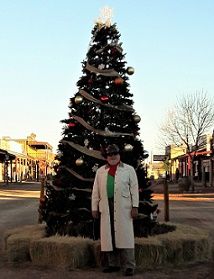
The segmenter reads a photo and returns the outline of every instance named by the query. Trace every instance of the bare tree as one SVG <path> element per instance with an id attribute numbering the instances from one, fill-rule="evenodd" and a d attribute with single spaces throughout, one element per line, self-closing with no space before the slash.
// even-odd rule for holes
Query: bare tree
<path id="1" fill-rule="evenodd" d="M 199 145 L 200 137 L 209 131 L 209 130 L 214 124 L 214 110 L 213 99 L 208 98 L 207 94 L 203 90 L 192 94 L 188 94 L 178 98 L 176 103 L 174 107 L 169 110 L 167 114 L 167 118 L 161 128 L 161 133 L 167 145 L 174 144 L 178 146 L 183 145 L 186 147 L 186 151 L 190 159 L 191 167 L 190 165 L 190 169 L 191 187 L 194 192 L 193 173 L 193 164 Z"/>

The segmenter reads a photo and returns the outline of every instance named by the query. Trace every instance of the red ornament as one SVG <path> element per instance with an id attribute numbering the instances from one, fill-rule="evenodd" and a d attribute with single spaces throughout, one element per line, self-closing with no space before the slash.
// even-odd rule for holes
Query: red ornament
<path id="1" fill-rule="evenodd" d="M 44 205 L 45 201 L 45 197 L 41 197 L 43 198 L 40 198 L 40 204 L 43 205 Z"/>
<path id="2" fill-rule="evenodd" d="M 93 80 L 91 79 L 89 79 L 88 82 L 89 85 L 92 85 L 93 84 Z"/>
<path id="3" fill-rule="evenodd" d="M 117 51 L 117 49 L 116 48 L 112 48 L 111 50 L 111 54 L 115 54 Z"/>
<path id="4" fill-rule="evenodd" d="M 119 85 L 117 86 L 122 85 L 123 81 L 123 79 L 119 77 L 114 80 L 115 85 Z"/>
<path id="5" fill-rule="evenodd" d="M 109 101 L 109 97 L 107 96 L 101 96 L 100 99 L 102 102 L 108 102 Z"/>
<path id="6" fill-rule="evenodd" d="M 52 183 L 53 183 L 54 186 L 61 187 L 62 186 L 62 182 L 61 179 L 57 178 L 55 178 Z"/>
<path id="7" fill-rule="evenodd" d="M 70 123 L 69 122 L 68 127 L 75 127 L 77 125 L 74 123 Z"/>

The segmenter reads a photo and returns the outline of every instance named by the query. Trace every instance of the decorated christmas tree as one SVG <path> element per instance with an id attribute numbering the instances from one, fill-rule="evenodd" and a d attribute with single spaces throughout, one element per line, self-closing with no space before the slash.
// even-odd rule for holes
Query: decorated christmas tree
<path id="1" fill-rule="evenodd" d="M 102 153 L 108 145 L 114 143 L 118 145 L 121 151 L 121 160 L 133 166 L 136 170 L 139 182 L 140 203 L 139 212 L 139 218 L 135 222 L 135 235 L 142 236 L 147 234 L 155 222 L 152 217 L 158 206 L 153 203 L 152 196 L 144 166 L 144 159 L 148 156 L 139 137 L 139 127 L 140 117 L 133 108 L 133 95 L 130 90 L 129 81 L 129 76 L 134 74 L 134 68 L 126 65 L 125 57 L 116 24 L 111 24 L 110 17 L 103 15 L 96 23 L 92 31 L 92 36 L 86 58 L 82 63 L 82 75 L 77 83 L 77 91 L 70 99 L 68 118 L 61 120 L 64 124 L 62 138 L 58 146 L 57 159 L 59 163 L 55 167 L 56 174 L 51 182 L 47 184 L 45 199 L 41 204 L 40 209 L 43 219 L 47 225 L 48 235 L 57 234 L 79 235 L 94 238 L 99 238 L 99 222 L 92 219 L 91 210 L 91 193 L 94 179 L 97 168 L 106 163 Z"/>

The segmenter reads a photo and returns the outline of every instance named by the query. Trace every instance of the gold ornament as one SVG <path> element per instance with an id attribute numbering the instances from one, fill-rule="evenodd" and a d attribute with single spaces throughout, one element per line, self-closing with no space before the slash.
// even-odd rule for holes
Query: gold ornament
<path id="1" fill-rule="evenodd" d="M 127 73 L 130 75 L 134 74 L 134 68 L 132 67 L 128 67 L 127 69 Z"/>
<path id="2" fill-rule="evenodd" d="M 78 158 L 75 162 L 77 166 L 79 166 L 83 165 L 84 162 L 82 158 Z"/>
<path id="3" fill-rule="evenodd" d="M 128 152 L 132 151 L 133 147 L 131 144 L 126 144 L 124 148 L 124 150 Z"/>
<path id="4" fill-rule="evenodd" d="M 82 103 L 83 99 L 83 97 L 79 95 L 77 95 L 74 100 L 76 104 L 78 104 Z"/>
<path id="5" fill-rule="evenodd" d="M 139 123 L 141 120 L 140 116 L 138 115 L 134 115 L 134 117 L 133 118 L 135 123 Z"/>

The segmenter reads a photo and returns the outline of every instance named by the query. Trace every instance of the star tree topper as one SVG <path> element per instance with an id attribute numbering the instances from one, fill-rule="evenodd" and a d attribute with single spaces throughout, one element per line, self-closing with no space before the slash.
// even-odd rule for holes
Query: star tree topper
<path id="1" fill-rule="evenodd" d="M 111 25 L 111 21 L 113 12 L 112 9 L 108 7 L 105 7 L 100 10 L 100 15 L 96 21 L 96 23 L 99 23 L 97 24 L 101 26 L 106 25 L 104 26 L 110 27 Z"/>

